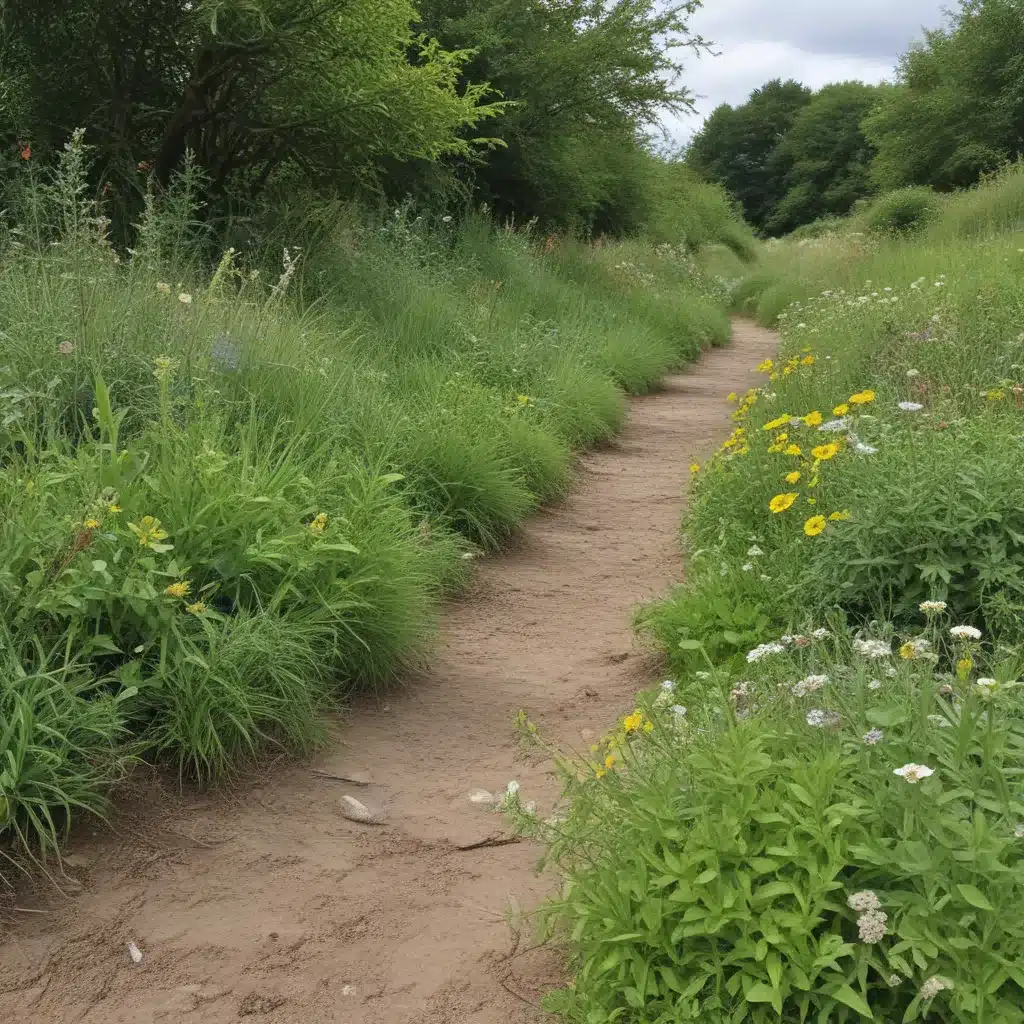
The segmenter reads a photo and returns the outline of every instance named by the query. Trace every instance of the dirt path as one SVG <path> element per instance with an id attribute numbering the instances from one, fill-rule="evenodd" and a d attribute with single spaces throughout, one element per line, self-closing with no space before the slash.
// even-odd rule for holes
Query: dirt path
<path id="1" fill-rule="evenodd" d="M 530 950 L 533 929 L 527 921 L 517 944 L 505 914 L 536 905 L 553 883 L 533 873 L 538 849 L 528 843 L 460 849 L 504 832 L 501 818 L 467 800 L 474 786 L 500 792 L 513 777 L 544 812 L 558 795 L 547 762 L 519 750 L 513 728 L 514 713 L 525 708 L 546 734 L 579 747 L 629 705 L 636 688 L 650 681 L 651 658 L 633 647 L 631 609 L 681 576 L 677 528 L 689 466 L 730 429 L 726 392 L 750 386 L 750 368 L 775 349 L 774 335 L 739 321 L 731 348 L 711 352 L 687 374 L 669 379 L 663 392 L 633 401 L 631 425 L 613 446 L 584 457 L 573 497 L 530 521 L 512 552 L 481 562 L 471 592 L 448 610 L 434 670 L 383 707 L 357 708 L 334 746 L 313 764 L 280 765 L 262 785 L 235 796 L 169 798 L 159 815 L 140 813 L 78 845 L 68 869 L 81 885 L 68 900 L 23 901 L 14 930 L 0 946 L 0 1021 L 39 1022 L 218 1024 L 251 1016 L 262 1024 L 527 1024 L 540 1016 L 531 1004 L 559 979 L 562 962 L 556 950 Z M 387 812 L 387 825 L 359 826 L 341 816 L 338 800 L 347 793 Z M 315 769 L 337 775 L 367 774 L 372 783 L 362 788 L 314 774 Z M 129 939 L 139 944 L 145 959 L 135 966 L 126 952 Z"/>

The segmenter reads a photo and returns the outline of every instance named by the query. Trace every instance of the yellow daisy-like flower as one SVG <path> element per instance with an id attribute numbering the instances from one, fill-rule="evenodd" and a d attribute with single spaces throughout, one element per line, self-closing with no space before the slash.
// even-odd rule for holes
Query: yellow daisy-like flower
<path id="1" fill-rule="evenodd" d="M 693 462 L 695 463 L 691 463 L 689 467 L 691 474 L 695 475 L 701 471 L 701 465 L 697 462 Z"/>
<path id="2" fill-rule="evenodd" d="M 634 712 L 623 719 L 623 727 L 628 734 L 643 726 L 644 717 L 641 711 L 635 710 Z"/>
<path id="3" fill-rule="evenodd" d="M 765 359 L 756 367 L 756 371 L 762 373 L 771 371 L 775 365 L 772 359 Z"/>
<path id="4" fill-rule="evenodd" d="M 814 410 L 803 418 L 806 425 L 812 427 L 820 425 L 823 421 L 823 416 L 818 410 Z"/>
<path id="5" fill-rule="evenodd" d="M 851 515 L 848 510 L 832 512 L 829 516 L 830 521 L 845 521 L 850 519 Z"/>
<path id="6" fill-rule="evenodd" d="M 727 396 L 727 400 L 730 404 L 738 402 L 738 396 L 736 392 L 730 392 Z"/>
<path id="7" fill-rule="evenodd" d="M 799 496 L 797 493 L 789 492 L 776 495 L 769 503 L 769 508 L 772 513 L 780 513 L 789 509 Z"/>
<path id="8" fill-rule="evenodd" d="M 199 616 L 205 613 L 207 609 L 205 602 L 201 601 L 196 602 L 186 606 L 186 611 L 194 615 Z"/>
<path id="9" fill-rule="evenodd" d="M 128 528 L 135 534 L 141 547 L 153 547 L 167 538 L 168 534 L 162 529 L 160 520 L 148 515 L 143 517 L 138 523 L 129 523 Z"/>
<path id="10" fill-rule="evenodd" d="M 875 400 L 877 394 L 872 390 L 868 389 L 850 396 L 849 401 L 851 404 L 858 405 L 868 404 Z"/>
<path id="11" fill-rule="evenodd" d="M 176 598 L 183 598 L 187 597 L 191 589 L 191 585 L 188 580 L 176 582 L 165 588 L 165 593 L 169 596 Z"/>
<path id="12" fill-rule="evenodd" d="M 1005 391 L 999 387 L 995 389 L 991 389 L 985 392 L 985 398 L 989 401 L 1000 401 L 1005 399 Z"/>
<path id="13" fill-rule="evenodd" d="M 961 681 L 965 681 L 969 675 L 973 667 L 973 662 L 971 658 L 966 657 L 961 659 L 957 663 L 957 676 Z"/>
<path id="14" fill-rule="evenodd" d="M 840 417 L 845 416 L 849 411 L 849 405 L 846 403 L 841 403 L 833 408 L 833 414 Z"/>
<path id="15" fill-rule="evenodd" d="M 111 514 L 119 514 L 122 510 L 120 506 L 116 504 L 112 504 L 108 506 L 108 512 Z"/>
<path id="16" fill-rule="evenodd" d="M 793 471 L 787 474 L 786 474 L 784 478 L 787 483 L 791 484 L 795 484 L 799 482 L 802 476 L 801 471 Z"/>
<path id="17" fill-rule="evenodd" d="M 790 444 L 785 448 L 784 453 L 791 456 L 799 456 L 802 454 L 802 450 L 797 444 Z"/>
<path id="18" fill-rule="evenodd" d="M 775 430 L 789 423 L 791 418 L 788 413 L 780 416 L 772 420 L 765 424 L 762 429 L 768 431 Z"/>
<path id="19" fill-rule="evenodd" d="M 826 529 L 827 521 L 824 516 L 819 514 L 811 517 L 805 521 L 803 528 L 806 535 L 812 537 L 819 535 Z"/>
<path id="20" fill-rule="evenodd" d="M 89 518 L 84 521 L 84 527 L 87 529 L 96 529 L 100 527 L 100 521 L 94 518 Z"/>
<path id="21" fill-rule="evenodd" d="M 801 361 L 802 365 L 808 366 L 812 365 L 816 362 L 816 358 L 812 355 L 806 355 Z"/>
<path id="22" fill-rule="evenodd" d="M 783 369 L 782 373 L 784 377 L 789 375 L 794 372 L 795 367 L 791 365 L 786 365 Z"/>
<path id="23" fill-rule="evenodd" d="M 316 535 L 322 535 L 326 529 L 328 521 L 328 517 L 326 513 L 320 512 L 314 518 L 309 525 L 310 531 Z"/>
<path id="24" fill-rule="evenodd" d="M 831 442 L 811 449 L 811 454 L 816 460 L 823 461 L 831 460 L 840 451 L 840 444 Z"/>
<path id="25" fill-rule="evenodd" d="M 594 774 L 596 779 L 600 779 L 607 775 L 607 770 L 603 768 L 596 768 Z"/>
<path id="26" fill-rule="evenodd" d="M 605 758 L 604 765 L 606 770 L 611 770 L 616 762 L 616 758 L 614 754 L 610 754 Z"/>

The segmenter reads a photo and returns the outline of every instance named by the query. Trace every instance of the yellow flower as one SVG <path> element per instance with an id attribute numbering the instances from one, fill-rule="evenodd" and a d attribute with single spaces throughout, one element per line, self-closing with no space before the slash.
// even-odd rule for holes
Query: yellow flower
<path id="1" fill-rule="evenodd" d="M 691 474 L 695 475 L 700 472 L 701 468 L 700 464 L 698 462 L 690 463 L 690 467 L 689 467 Z"/>
<path id="2" fill-rule="evenodd" d="M 192 587 L 188 580 L 176 582 L 165 588 L 165 593 L 169 596 L 176 598 L 184 598 L 188 596 Z"/>
<path id="3" fill-rule="evenodd" d="M 791 507 L 798 497 L 797 493 L 788 492 L 776 495 L 769 503 L 769 508 L 772 513 L 780 513 L 785 511 Z"/>
<path id="4" fill-rule="evenodd" d="M 973 667 L 973 662 L 971 658 L 966 657 L 959 660 L 957 664 L 957 676 L 961 681 L 965 681 L 969 675 Z"/>
<path id="5" fill-rule="evenodd" d="M 775 430 L 782 426 L 788 424 L 791 418 L 788 413 L 780 416 L 764 425 L 762 429 L 768 431 Z"/>
<path id="6" fill-rule="evenodd" d="M 128 527 L 138 538 L 140 546 L 153 548 L 155 550 L 165 550 L 170 547 L 160 543 L 168 537 L 167 532 L 162 529 L 160 520 L 148 515 L 142 518 L 138 523 L 129 523 Z"/>
<path id="7" fill-rule="evenodd" d="M 654 725 L 653 722 L 648 720 L 644 724 L 643 731 L 648 734 L 652 733 L 654 729 Z"/>
<path id="8" fill-rule="evenodd" d="M 774 366 L 773 360 L 769 359 L 764 359 L 756 368 L 756 372 L 768 372 L 772 370 Z"/>
<path id="9" fill-rule="evenodd" d="M 812 497 L 808 497 L 807 502 L 809 505 L 816 506 L 817 503 L 817 499 Z"/>
<path id="10" fill-rule="evenodd" d="M 642 712 L 635 710 L 634 712 L 623 719 L 623 727 L 627 733 L 631 732 L 639 728 L 643 725 L 644 718 Z"/>
<path id="11" fill-rule="evenodd" d="M 516 394 L 515 398 L 518 406 L 523 407 L 527 407 L 533 405 L 533 398 L 524 394 Z"/>
<path id="12" fill-rule="evenodd" d="M 784 479 L 788 484 L 795 484 L 799 482 L 802 474 L 798 471 L 794 471 L 787 474 Z"/>
<path id="13" fill-rule="evenodd" d="M 201 600 L 186 606 L 186 610 L 191 614 L 199 616 L 205 613 L 207 609 L 206 603 Z"/>
<path id="14" fill-rule="evenodd" d="M 817 410 L 815 410 L 804 417 L 804 422 L 807 426 L 814 427 L 820 425 L 823 421 L 823 415 Z"/>
<path id="15" fill-rule="evenodd" d="M 906 642 L 899 649 L 900 657 L 905 660 L 914 660 L 917 656 L 917 648 L 915 644 L 911 642 Z"/>
<path id="16" fill-rule="evenodd" d="M 730 392 L 727 396 L 727 400 L 730 404 L 738 402 L 738 396 L 736 392 Z"/>
<path id="17" fill-rule="evenodd" d="M 94 518 L 87 518 L 84 523 L 84 527 L 87 529 L 96 529 L 100 527 L 100 521 Z"/>
<path id="18" fill-rule="evenodd" d="M 840 449 L 839 443 L 831 442 L 811 449 L 811 455 L 816 459 L 820 461 L 827 461 L 833 459 Z"/>
<path id="19" fill-rule="evenodd" d="M 806 535 L 812 537 L 819 535 L 826 529 L 827 522 L 824 516 L 820 515 L 815 515 L 806 520 L 804 524 L 803 529 Z"/>
<path id="20" fill-rule="evenodd" d="M 111 514 L 119 514 L 122 510 L 120 506 L 116 504 L 110 504 L 107 511 Z"/>
<path id="21" fill-rule="evenodd" d="M 833 408 L 833 414 L 840 417 L 845 416 L 849 411 L 849 405 L 846 403 L 842 403 Z"/>
<path id="22" fill-rule="evenodd" d="M 985 398 L 990 401 L 999 401 L 1005 399 L 1005 394 L 1004 390 L 1000 388 L 991 389 L 985 392 Z"/>
<path id="23" fill-rule="evenodd" d="M 801 361 L 802 364 L 808 366 L 812 365 L 816 362 L 816 358 L 812 355 L 806 355 Z"/>
<path id="24" fill-rule="evenodd" d="M 328 520 L 326 513 L 320 512 L 314 518 L 309 525 L 309 529 L 316 535 L 322 535 L 325 531 L 327 526 Z"/>
<path id="25" fill-rule="evenodd" d="M 848 510 L 832 512 L 829 516 L 830 521 L 845 521 L 850 519 L 850 513 Z"/>
<path id="26" fill-rule="evenodd" d="M 868 389 L 850 396 L 849 401 L 851 404 L 860 405 L 871 403 L 875 400 L 876 395 L 873 390 Z"/>
<path id="27" fill-rule="evenodd" d="M 607 771 L 602 768 L 597 768 L 594 773 L 596 779 L 600 779 L 607 775 Z"/>
<path id="28" fill-rule="evenodd" d="M 614 754 L 610 754 L 605 758 L 604 765 L 606 770 L 611 770 L 616 762 L 616 758 Z"/>
<path id="29" fill-rule="evenodd" d="M 791 374 L 794 370 L 794 365 L 786 365 L 783 369 L 783 376 L 787 376 Z"/>
<path id="30" fill-rule="evenodd" d="M 795 444 L 790 444 L 785 448 L 784 453 L 791 456 L 800 456 L 802 452 L 801 448 Z"/>

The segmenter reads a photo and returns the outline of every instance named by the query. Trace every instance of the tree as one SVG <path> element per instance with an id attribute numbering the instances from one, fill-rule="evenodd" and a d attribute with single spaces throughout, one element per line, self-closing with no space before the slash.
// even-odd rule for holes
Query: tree
<path id="1" fill-rule="evenodd" d="M 0 128 L 10 143 L 27 138 L 40 150 L 57 148 L 80 126 L 99 156 L 101 175 L 122 196 L 138 195 L 140 166 L 165 183 L 189 149 L 194 152 L 216 195 L 253 196 L 276 175 L 298 172 L 320 185 L 348 188 L 370 175 L 381 158 L 404 160 L 470 152 L 478 124 L 502 109 L 487 101 L 488 87 L 466 81 L 461 71 L 470 54 L 447 50 L 409 28 L 416 12 L 407 0 L 76 0 L 35 0 L 2 5 L 0 46 Z"/>
<path id="2" fill-rule="evenodd" d="M 983 173 L 1024 154 L 1024 3 L 1020 0 L 961 0 L 959 11 L 952 15 L 948 28 L 927 33 L 924 44 L 902 55 L 898 72 L 898 85 L 865 122 L 864 131 L 878 152 L 873 169 L 874 180 L 885 189 L 916 183 L 946 190 L 972 185 Z"/>
<path id="3" fill-rule="evenodd" d="M 769 234 L 783 234 L 823 216 L 848 214 L 856 201 L 872 192 L 870 169 L 874 151 L 863 134 L 861 122 L 875 106 L 884 89 L 857 82 L 847 82 L 825 86 L 801 109 L 771 157 L 770 164 L 783 178 L 787 190 L 767 219 L 765 228 Z"/>
<path id="4" fill-rule="evenodd" d="M 686 159 L 688 164 L 708 179 L 722 185 L 742 206 L 746 219 L 758 229 L 764 229 L 786 190 L 785 178 L 788 168 L 784 159 L 776 155 L 776 150 L 802 109 L 810 102 L 812 91 L 797 82 L 775 79 L 754 91 L 747 103 L 735 108 L 726 104 L 716 108 L 688 148 Z"/>

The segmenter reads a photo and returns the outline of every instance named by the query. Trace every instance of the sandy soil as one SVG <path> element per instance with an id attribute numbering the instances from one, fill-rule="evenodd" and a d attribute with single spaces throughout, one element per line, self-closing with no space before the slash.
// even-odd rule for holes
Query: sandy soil
<path id="1" fill-rule="evenodd" d="M 774 335 L 738 321 L 731 347 L 710 352 L 686 374 L 669 379 L 660 393 L 634 400 L 630 426 L 613 445 L 584 456 L 572 498 L 532 519 L 509 552 L 481 562 L 470 592 L 447 609 L 433 671 L 382 705 L 356 706 L 330 748 L 313 763 L 280 764 L 240 792 L 214 795 L 166 794 L 122 814 L 112 826 L 78 837 L 69 861 L 66 895 L 22 893 L 0 946 L 0 1021 L 101 1024 L 218 1024 L 251 1016 L 262 1024 L 529 1024 L 541 1018 L 536 1002 L 562 975 L 565 957 L 555 948 L 533 949 L 534 926 L 525 916 L 557 883 L 534 872 L 538 848 L 529 843 L 474 846 L 507 835 L 500 816 L 467 800 L 475 786 L 500 793 L 513 777 L 544 814 L 558 796 L 548 761 L 521 748 L 512 723 L 523 708 L 546 735 L 580 748 L 631 704 L 632 693 L 657 671 L 657 661 L 634 643 L 630 625 L 633 607 L 680 578 L 679 518 L 691 460 L 704 455 L 729 431 L 728 391 L 751 386 L 753 366 L 775 349 Z M 383 825 L 357 825 L 340 813 L 345 793 L 386 816 Z M 137 966 L 128 955 L 129 940 L 144 953 Z M 361 786 L 317 773 L 369 780 Z"/>

